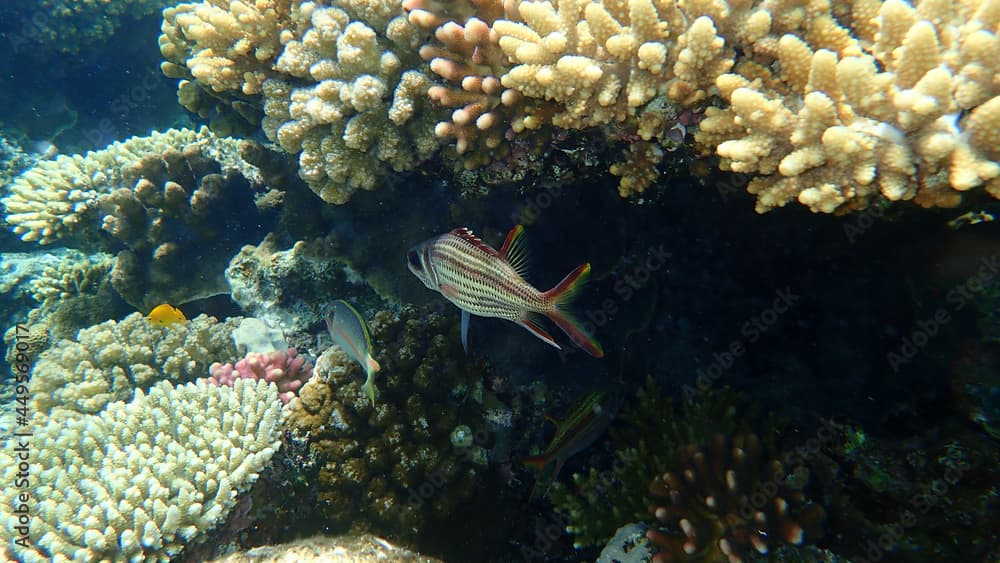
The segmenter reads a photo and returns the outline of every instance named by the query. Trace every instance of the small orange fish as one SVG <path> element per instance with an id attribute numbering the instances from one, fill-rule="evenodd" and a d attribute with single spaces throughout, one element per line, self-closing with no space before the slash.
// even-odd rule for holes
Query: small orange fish
<path id="1" fill-rule="evenodd" d="M 168 326 L 177 323 L 181 323 L 187 320 L 183 313 L 174 306 L 167 304 L 162 304 L 157 306 L 151 311 L 147 317 L 148 321 L 154 324 L 162 326 Z"/>

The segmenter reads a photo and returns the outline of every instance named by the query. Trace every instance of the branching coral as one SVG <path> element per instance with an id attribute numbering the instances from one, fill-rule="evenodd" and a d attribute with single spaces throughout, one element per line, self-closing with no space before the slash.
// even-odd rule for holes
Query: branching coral
<path id="1" fill-rule="evenodd" d="M 230 120 L 235 116 L 257 127 L 262 115 L 262 104 L 258 98 L 264 80 L 273 75 L 272 67 L 297 22 L 303 21 L 292 17 L 300 2 L 266 0 L 230 1 L 211 0 L 198 3 L 182 3 L 164 10 L 162 32 L 159 41 L 161 53 L 166 60 L 160 67 L 168 77 L 181 79 L 178 88 L 178 99 L 185 108 L 205 118 L 215 112 L 227 113 Z"/>
<path id="2" fill-rule="evenodd" d="M 798 7 L 802 23 L 799 32 L 774 33 L 782 21 L 772 8 L 771 34 L 744 48 L 754 56 L 715 80 L 720 96 L 730 105 L 723 109 L 709 108 L 697 139 L 705 148 L 718 150 L 724 169 L 759 174 L 747 189 L 758 196 L 757 210 L 763 212 L 796 200 L 817 212 L 839 212 L 866 208 L 878 199 L 913 200 L 924 207 L 957 205 L 966 191 L 983 185 L 990 194 L 1000 198 L 1000 86 L 997 82 L 996 52 L 1000 52 L 1000 8 L 993 2 L 974 0 L 943 4 L 925 0 L 912 6 L 900 0 L 888 0 L 877 9 L 868 1 L 851 5 L 850 26 L 838 24 L 825 3 L 811 2 Z M 777 6 L 764 1 L 762 9 Z"/>
<path id="3" fill-rule="evenodd" d="M 509 153 L 508 143 L 515 134 L 527 130 L 536 130 L 548 123 L 548 119 L 538 117 L 552 110 L 549 103 L 535 103 L 516 90 L 502 85 L 500 77 L 511 67 L 507 57 L 500 48 L 498 35 L 490 29 L 498 18 L 516 18 L 515 3 L 490 0 L 445 6 L 439 2 L 420 0 L 406 0 L 403 4 L 409 15 L 410 22 L 423 29 L 434 32 L 435 41 L 420 48 L 420 56 L 429 62 L 431 71 L 448 82 L 449 86 L 436 84 L 427 91 L 435 105 L 453 109 L 450 118 L 437 124 L 435 134 L 442 139 L 455 139 L 455 148 L 466 169 L 474 169 Z"/>
<path id="4" fill-rule="evenodd" d="M 481 411 L 473 401 L 459 402 L 452 391 L 480 377 L 482 367 L 470 364 L 461 352 L 456 325 L 435 314 L 405 308 L 401 313 L 378 312 L 370 322 L 376 360 L 383 366 L 376 379 L 380 397 L 374 407 L 360 387 L 364 377 L 360 366 L 335 346 L 329 349 L 318 359 L 315 374 L 289 405 L 288 427 L 316 453 L 321 469 L 316 487 L 321 509 L 332 529 L 371 529 L 377 533 L 402 535 L 411 538 L 432 518 L 442 518 L 471 493 L 478 474 L 466 454 L 452 449 L 450 434 L 460 424 L 482 430 Z"/>
<path id="5" fill-rule="evenodd" d="M 161 50 L 167 61 L 162 68 L 168 76 L 183 78 L 178 94 L 185 106 L 206 116 L 213 108 L 205 95 L 220 99 L 254 122 L 263 110 L 262 130 L 288 153 L 299 156 L 299 174 L 316 194 L 329 203 L 345 203 L 357 189 L 374 189 L 383 174 L 383 163 L 395 171 L 409 170 L 433 154 L 438 145 L 432 129 L 438 118 L 425 96 L 431 80 L 417 53 L 422 34 L 404 18 L 400 4 L 389 0 L 374 1 L 342 0 L 329 5 L 298 0 L 257 0 L 253 2 L 224 2 L 209 0 L 200 3 L 186 3 L 165 11 Z"/>
<path id="6" fill-rule="evenodd" d="M 653 560 L 662 563 L 678 561 L 717 561 L 742 562 L 751 550 L 764 554 L 782 541 L 797 545 L 818 539 L 824 513 L 823 508 L 807 500 L 802 490 L 809 472 L 803 468 L 793 475 L 778 461 L 766 461 L 758 437 L 750 434 L 736 436 L 731 440 L 719 435 L 708 448 L 693 444 L 677 449 L 676 468 L 655 479 L 649 490 L 660 499 L 652 511 L 667 530 L 649 530 L 646 535 L 661 549 Z"/>
<path id="7" fill-rule="evenodd" d="M 150 323 L 140 313 L 134 313 L 119 322 L 109 321 L 80 331 L 75 339 L 62 341 L 41 355 L 33 371 L 32 383 L 33 395 L 32 410 L 44 413 L 57 406 L 85 413 L 99 413 L 109 402 L 128 400 L 136 389 L 146 389 L 161 379 L 181 383 L 207 376 L 210 364 L 217 361 L 235 359 L 236 353 L 231 336 L 240 319 L 218 323 L 214 318 L 203 315 L 188 322 L 165 326 Z"/>
<path id="8" fill-rule="evenodd" d="M 312 376 L 313 366 L 297 353 L 295 347 L 284 351 L 278 351 L 267 353 L 251 352 L 234 364 L 214 362 L 209 368 L 210 376 L 207 381 L 213 385 L 233 386 L 238 379 L 263 380 L 275 384 L 279 392 L 279 397 L 283 403 L 288 403 L 302 385 Z"/>
<path id="9" fill-rule="evenodd" d="M 185 544 L 218 525 L 236 504 L 236 496 L 248 489 L 279 446 L 280 404 L 275 387 L 267 383 L 240 380 L 232 387 L 211 387 L 204 383 L 175 387 L 162 381 L 144 393 L 140 390 L 130 402 L 115 402 L 98 414 L 84 414 L 60 409 L 48 416 L 36 418 L 33 441 L 33 470 L 40 472 L 31 481 L 32 513 L 29 537 L 21 541 L 11 528 L 18 519 L 12 511 L 24 502 L 25 489 L 6 487 L 0 494 L 0 510 L 7 532 L 6 549 L 18 560 L 27 562 L 86 560 L 124 560 L 169 561 L 183 550 Z M 19 470 L 13 447 L 5 447 L 0 455 L 0 475 L 11 481 Z"/>
<path id="10" fill-rule="evenodd" d="M 307 2 L 298 7 L 297 18 L 309 21 L 300 39 L 288 40 L 274 68 L 282 77 L 264 82 L 264 132 L 287 152 L 299 155 L 299 174 L 326 203 L 344 204 L 357 189 L 373 190 L 383 174 L 383 164 L 396 171 L 409 170 L 433 154 L 438 144 L 432 130 L 437 119 L 425 96 L 431 82 L 416 51 L 421 40 L 420 31 L 406 20 L 399 5 L 389 0 L 374 2 L 341 1 L 330 7 Z"/>

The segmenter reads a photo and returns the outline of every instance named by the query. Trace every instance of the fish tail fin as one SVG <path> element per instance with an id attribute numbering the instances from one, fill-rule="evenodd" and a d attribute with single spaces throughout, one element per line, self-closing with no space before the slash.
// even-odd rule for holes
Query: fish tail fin
<path id="1" fill-rule="evenodd" d="M 366 358 L 366 371 L 372 373 L 380 371 L 381 368 L 377 361 L 369 354 Z"/>
<path id="2" fill-rule="evenodd" d="M 586 283 L 589 279 L 592 265 L 588 262 L 579 266 L 562 279 L 555 287 L 544 293 L 545 298 L 552 301 L 557 307 L 570 303 L 578 294 L 580 290 Z"/>
<path id="3" fill-rule="evenodd" d="M 527 467 L 540 473 L 544 471 L 545 467 L 549 462 L 550 460 L 549 456 L 543 455 L 537 455 L 533 456 L 526 456 L 521 458 L 521 462 Z"/>
<path id="4" fill-rule="evenodd" d="M 362 386 L 362 388 L 371 401 L 373 408 L 375 405 L 375 390 L 373 382 L 367 380 Z"/>
<path id="5" fill-rule="evenodd" d="M 590 333 L 579 320 L 574 317 L 565 307 L 578 293 L 584 284 L 588 281 L 591 269 L 590 263 L 585 263 L 575 269 L 553 288 L 544 294 L 546 298 L 551 300 L 555 306 L 545 314 L 578 346 L 594 357 L 599 358 L 603 357 L 604 353 L 600 344 Z"/>

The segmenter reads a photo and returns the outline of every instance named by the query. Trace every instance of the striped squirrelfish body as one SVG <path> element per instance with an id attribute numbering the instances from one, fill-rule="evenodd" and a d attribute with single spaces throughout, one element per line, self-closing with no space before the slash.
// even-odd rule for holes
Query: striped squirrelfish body
<path id="1" fill-rule="evenodd" d="M 439 292 L 463 311 L 462 336 L 465 344 L 468 321 L 468 314 L 505 319 L 516 323 L 555 348 L 562 349 L 533 317 L 538 314 L 546 316 L 570 337 L 575 344 L 595 357 L 603 357 L 601 346 L 565 308 L 589 277 L 591 264 L 585 263 L 575 269 L 553 288 L 544 292 L 538 290 L 525 280 L 526 257 L 523 239 L 524 227 L 519 225 L 511 230 L 499 252 L 486 244 L 466 228 L 458 228 L 413 247 L 407 254 L 408 268 L 429 288 Z"/>

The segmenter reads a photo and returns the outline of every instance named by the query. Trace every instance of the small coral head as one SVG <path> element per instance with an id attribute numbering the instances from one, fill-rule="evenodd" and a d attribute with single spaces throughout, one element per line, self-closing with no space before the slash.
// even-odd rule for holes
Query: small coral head
<path id="1" fill-rule="evenodd" d="M 677 449 L 676 468 L 654 479 L 650 487 L 651 494 L 663 500 L 651 506 L 651 512 L 665 527 L 659 530 L 648 530 L 647 537 L 661 549 L 653 560 L 659 563 L 678 561 L 716 561 L 741 562 L 753 552 L 766 555 L 775 542 L 798 544 L 817 539 L 824 516 L 823 508 L 807 501 L 802 491 L 788 486 L 789 476 L 780 462 L 765 460 L 759 438 L 750 434 L 733 438 L 717 437 L 711 446 L 691 445 Z"/>

